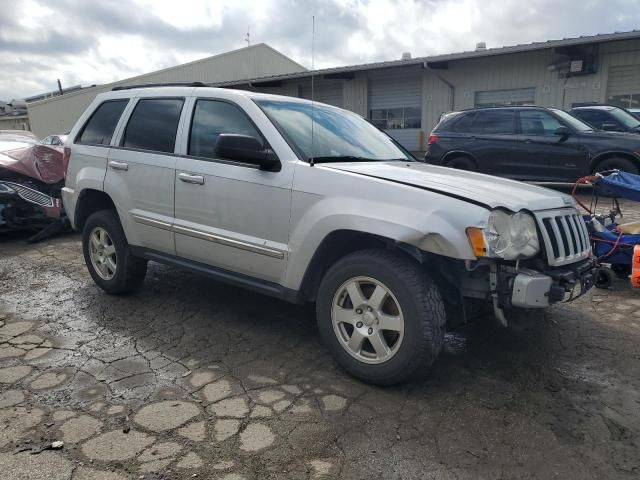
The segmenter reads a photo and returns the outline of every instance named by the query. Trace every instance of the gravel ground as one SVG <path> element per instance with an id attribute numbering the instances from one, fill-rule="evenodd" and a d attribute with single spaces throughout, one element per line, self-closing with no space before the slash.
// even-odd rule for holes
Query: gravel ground
<path id="1" fill-rule="evenodd" d="M 312 309 L 294 306 L 210 281 L 174 269 L 152 264 L 142 291 L 130 297 L 108 297 L 93 284 L 82 261 L 79 235 L 73 234 L 30 246 L 20 236 L 0 237 L 0 466 L 6 479 L 249 479 L 494 479 L 498 478 L 629 479 L 640 477 L 640 290 L 631 290 L 623 280 L 610 291 L 595 291 L 573 303 L 558 306 L 520 318 L 506 331 L 482 321 L 448 334 L 445 350 L 425 380 L 393 388 L 371 387 L 349 378 L 336 366 L 318 340 Z M 65 447 L 34 454 L 58 439 Z M 632 216 L 640 213 L 625 206 Z"/>

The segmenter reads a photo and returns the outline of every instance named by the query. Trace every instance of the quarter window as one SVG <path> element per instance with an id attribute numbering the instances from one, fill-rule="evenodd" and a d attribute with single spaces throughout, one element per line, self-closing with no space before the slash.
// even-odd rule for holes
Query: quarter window
<path id="1" fill-rule="evenodd" d="M 227 102 L 212 100 L 198 100 L 195 105 L 189 141 L 188 154 L 194 156 L 206 158 L 215 158 L 214 154 L 217 141 L 220 134 L 238 134 L 251 136 L 262 139 L 259 133 L 243 111 L 238 107 Z"/>
<path id="2" fill-rule="evenodd" d="M 521 131 L 524 135 L 554 135 L 556 130 L 564 125 L 551 115 L 545 112 L 533 110 L 519 111 Z"/>
<path id="3" fill-rule="evenodd" d="M 382 129 L 387 130 L 417 128 L 421 128 L 421 107 L 397 107 L 399 108 L 379 109 L 374 109 L 370 110 L 370 119 L 373 124 Z"/>
<path id="4" fill-rule="evenodd" d="M 128 122 L 122 143 L 123 147 L 167 153 L 174 153 L 177 129 L 184 100 L 172 98 L 159 98 L 157 99 L 143 99 L 139 100 Z"/>
<path id="5" fill-rule="evenodd" d="M 109 145 L 117 124 L 129 100 L 123 99 L 121 100 L 112 100 L 103 102 L 98 107 L 84 126 L 77 143 L 96 145 Z"/>

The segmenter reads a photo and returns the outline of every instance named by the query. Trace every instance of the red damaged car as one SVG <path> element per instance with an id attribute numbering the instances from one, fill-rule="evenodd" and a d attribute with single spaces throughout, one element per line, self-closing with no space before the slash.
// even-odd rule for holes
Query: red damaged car
<path id="1" fill-rule="evenodd" d="M 10 230 L 28 230 L 41 231 L 31 239 L 36 240 L 64 229 L 64 212 L 60 198 L 60 192 L 64 185 L 65 163 L 68 159 L 67 150 L 60 146 L 44 145 L 28 132 L 12 131 L 0 131 L 0 232 Z"/>

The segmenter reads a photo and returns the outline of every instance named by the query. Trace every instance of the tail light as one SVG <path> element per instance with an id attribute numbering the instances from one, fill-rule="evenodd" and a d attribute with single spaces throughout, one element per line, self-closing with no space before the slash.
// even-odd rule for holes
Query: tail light
<path id="1" fill-rule="evenodd" d="M 63 158 L 62 162 L 64 175 L 65 179 L 67 174 L 68 169 L 71 152 L 71 149 L 68 147 L 64 147 L 63 154 Z"/>
<path id="2" fill-rule="evenodd" d="M 432 133 L 431 133 L 428 138 L 427 144 L 430 145 L 434 144 L 438 141 L 438 137 L 436 134 Z"/>

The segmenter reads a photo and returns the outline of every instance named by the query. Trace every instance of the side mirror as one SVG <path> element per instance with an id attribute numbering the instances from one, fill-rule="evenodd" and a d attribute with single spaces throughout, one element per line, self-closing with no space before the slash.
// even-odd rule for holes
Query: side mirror
<path id="1" fill-rule="evenodd" d="M 554 133 L 555 135 L 560 137 L 560 141 L 563 141 L 570 136 L 571 132 L 571 131 L 568 127 L 564 126 L 561 126 L 556 129 Z"/>
<path id="2" fill-rule="evenodd" d="M 269 149 L 265 149 L 261 141 L 255 137 L 246 135 L 234 134 L 219 134 L 214 151 L 214 155 L 219 158 L 232 160 L 259 165 L 262 170 L 277 171 L 281 168 L 279 160 L 273 151 Z"/>
<path id="3" fill-rule="evenodd" d="M 619 127 L 616 124 L 612 123 L 603 123 L 602 126 L 602 130 L 607 131 L 619 131 Z"/>

